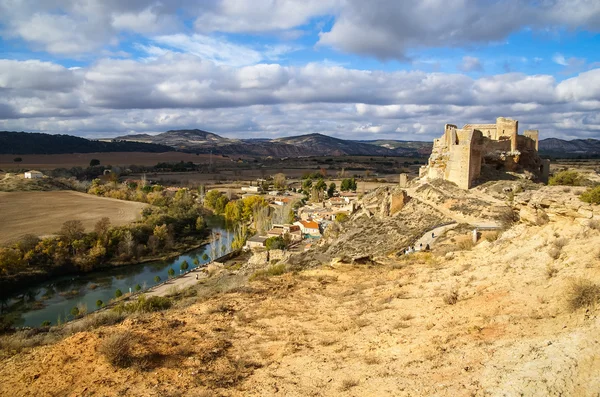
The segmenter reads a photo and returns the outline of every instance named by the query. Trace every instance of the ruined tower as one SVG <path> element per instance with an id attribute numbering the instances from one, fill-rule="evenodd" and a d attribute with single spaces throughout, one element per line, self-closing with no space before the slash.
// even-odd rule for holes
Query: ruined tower
<path id="1" fill-rule="evenodd" d="M 432 152 L 427 165 L 420 168 L 420 177 L 430 179 L 443 179 L 456 183 L 460 188 L 469 189 L 481 174 L 483 165 L 493 165 L 496 170 L 504 169 L 505 171 L 516 172 L 523 170 L 529 171 L 540 181 L 547 182 L 549 167 L 549 162 L 538 157 L 538 150 L 539 132 L 535 130 L 526 130 L 523 136 L 518 135 L 518 121 L 502 117 L 498 117 L 495 124 L 468 124 L 459 129 L 456 125 L 446 124 L 441 138 L 434 140 Z"/>

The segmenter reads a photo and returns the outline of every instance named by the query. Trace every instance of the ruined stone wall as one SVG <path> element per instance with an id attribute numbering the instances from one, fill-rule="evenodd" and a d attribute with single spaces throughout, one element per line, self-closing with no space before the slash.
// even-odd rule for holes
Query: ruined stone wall
<path id="1" fill-rule="evenodd" d="M 525 169 L 533 172 L 543 181 L 547 180 L 547 167 L 539 157 L 537 152 L 540 133 L 536 130 L 526 130 L 523 136 L 518 135 L 518 121 L 502 117 L 498 117 L 495 124 L 466 124 L 461 130 L 451 124 L 446 124 L 441 138 L 434 140 L 433 150 L 426 167 L 421 167 L 419 175 L 431 179 L 443 179 L 456 183 L 459 187 L 466 189 L 470 188 L 475 180 L 481 176 L 483 162 L 496 165 L 507 171 L 519 171 Z"/>
<path id="2" fill-rule="evenodd" d="M 534 147 L 537 152 L 539 149 L 539 131 L 537 130 L 525 130 L 523 135 L 528 138 L 530 138 L 533 142 L 534 140 Z"/>
<path id="3" fill-rule="evenodd" d="M 511 151 L 516 151 L 517 149 L 518 122 L 518 121 L 502 117 L 498 117 L 496 121 L 498 139 L 504 136 L 509 137 L 511 141 Z"/>

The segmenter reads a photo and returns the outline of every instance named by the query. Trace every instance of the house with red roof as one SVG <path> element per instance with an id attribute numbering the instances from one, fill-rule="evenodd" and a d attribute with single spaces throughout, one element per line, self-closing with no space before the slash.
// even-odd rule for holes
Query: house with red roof
<path id="1" fill-rule="evenodd" d="M 321 235 L 319 225 L 318 223 L 312 220 L 301 220 L 296 222 L 293 224 L 299 226 L 301 231 L 304 235 L 308 235 L 312 237 L 320 237 Z"/>

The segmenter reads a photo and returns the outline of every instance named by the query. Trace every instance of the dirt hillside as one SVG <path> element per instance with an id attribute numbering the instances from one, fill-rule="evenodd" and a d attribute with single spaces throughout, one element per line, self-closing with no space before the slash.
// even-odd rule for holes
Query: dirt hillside
<path id="1" fill-rule="evenodd" d="M 468 242 L 471 234 L 468 227 L 456 228 L 430 252 L 406 256 L 382 255 L 369 265 L 347 263 L 339 257 L 313 268 L 248 282 L 243 275 L 224 269 L 201 283 L 171 310 L 131 316 L 119 324 L 79 332 L 54 344 L 33 348 L 5 358 L 0 367 L 0 395 L 29 396 L 419 396 L 596 396 L 600 390 L 600 364 L 598 302 L 600 279 L 600 226 L 586 213 L 552 211 L 552 216 L 519 223 L 502 233 L 485 233 L 473 248 Z M 120 368 L 108 363 L 105 342 L 116 335 L 125 335 L 133 343 L 126 367 Z M 522 209 L 544 211 L 562 205 L 558 200 L 542 209 L 533 198 L 519 202 Z M 592 217 L 600 215 L 599 207 L 591 208 Z M 559 191 L 545 188 L 547 197 Z"/>

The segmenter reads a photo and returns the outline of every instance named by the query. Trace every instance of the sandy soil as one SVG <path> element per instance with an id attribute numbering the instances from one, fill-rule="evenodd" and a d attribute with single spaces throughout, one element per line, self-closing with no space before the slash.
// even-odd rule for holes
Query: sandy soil
<path id="1" fill-rule="evenodd" d="M 142 209 L 148 204 L 99 197 L 72 191 L 31 192 L 0 192 L 0 244 L 16 240 L 26 234 L 45 235 L 53 234 L 59 231 L 64 222 L 70 220 L 81 220 L 88 231 L 93 229 L 95 223 L 103 217 L 109 217 L 113 225 L 125 225 L 140 218 Z"/>
<path id="2" fill-rule="evenodd" d="M 164 312 L 131 317 L 120 325 L 79 333 L 52 346 L 40 347 L 5 360 L 0 367 L 0 395 L 31 396 L 358 396 L 593 396 L 600 390 L 600 356 L 597 337 L 600 326 L 597 307 L 571 312 L 565 303 L 572 280 L 584 278 L 600 284 L 600 231 L 566 217 L 542 226 L 517 225 L 493 241 L 483 240 L 471 250 L 448 253 L 440 246 L 430 253 L 420 253 L 401 258 L 380 258 L 380 265 L 352 265 L 336 261 L 311 270 L 248 283 L 224 270 L 197 286 L 199 296 L 180 302 L 177 308 Z M 135 336 L 134 365 L 123 369 L 113 368 L 99 351 L 104 339 L 127 330 Z M 549 254 L 560 245 L 559 255 Z"/>

